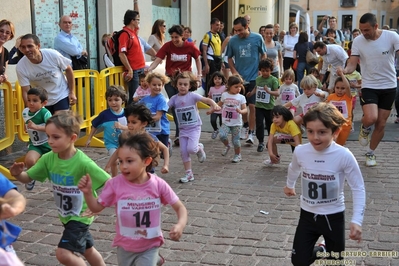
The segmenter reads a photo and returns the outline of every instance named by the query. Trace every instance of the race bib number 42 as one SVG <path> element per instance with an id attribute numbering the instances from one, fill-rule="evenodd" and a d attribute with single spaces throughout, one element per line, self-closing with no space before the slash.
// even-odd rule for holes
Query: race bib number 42
<path id="1" fill-rule="evenodd" d="M 197 114 L 197 110 L 196 106 L 192 105 L 194 106 L 189 106 L 175 109 L 176 115 L 180 126 L 181 125 L 194 125 L 196 124 L 198 119 Z"/>

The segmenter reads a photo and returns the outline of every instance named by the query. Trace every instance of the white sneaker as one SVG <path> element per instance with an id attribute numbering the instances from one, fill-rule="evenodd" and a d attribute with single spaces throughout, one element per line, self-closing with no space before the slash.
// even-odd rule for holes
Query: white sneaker
<path id="1" fill-rule="evenodd" d="M 204 145 L 201 143 L 198 144 L 199 148 L 199 149 L 197 153 L 198 160 L 201 164 L 202 163 L 206 160 L 206 154 L 204 150 Z"/>
<path id="2" fill-rule="evenodd" d="M 376 156 L 373 154 L 366 153 L 365 155 L 366 157 L 366 166 L 371 167 L 375 166 L 377 165 L 376 160 Z"/>
<path id="3" fill-rule="evenodd" d="M 369 135 L 371 131 L 371 129 L 370 127 L 366 129 L 362 127 L 364 126 L 362 124 L 360 127 L 359 138 L 358 136 L 359 143 L 363 146 L 367 146 L 369 143 Z"/>
<path id="4" fill-rule="evenodd" d="M 192 172 L 188 173 L 186 173 L 184 177 L 180 178 L 179 182 L 182 183 L 186 183 L 194 180 L 194 177 Z"/>
<path id="5" fill-rule="evenodd" d="M 237 163 L 241 161 L 242 159 L 241 154 L 235 154 L 232 160 L 233 163 Z"/>
<path id="6" fill-rule="evenodd" d="M 246 143 L 250 144 L 254 144 L 253 136 L 252 132 L 251 134 L 248 134 L 248 139 L 247 137 Z"/>
<path id="7" fill-rule="evenodd" d="M 243 127 L 241 129 L 240 135 L 240 139 L 242 140 L 247 139 L 247 137 L 249 129 L 247 126 L 247 128 Z"/>
<path id="8" fill-rule="evenodd" d="M 266 166 L 270 167 L 280 163 L 280 161 L 276 162 L 278 163 L 274 163 L 269 159 L 268 159 L 263 162 Z"/>
<path id="9" fill-rule="evenodd" d="M 225 147 L 225 148 L 221 154 L 222 156 L 226 156 L 231 147 L 230 145 L 226 146 Z"/>
<path id="10" fill-rule="evenodd" d="M 214 130 L 211 136 L 212 139 L 216 139 L 218 135 L 219 131 L 220 130 L 216 130 L 215 132 Z"/>

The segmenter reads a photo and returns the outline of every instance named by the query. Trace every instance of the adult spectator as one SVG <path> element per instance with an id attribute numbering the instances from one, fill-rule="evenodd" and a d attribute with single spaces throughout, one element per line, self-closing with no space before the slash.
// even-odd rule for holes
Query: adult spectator
<path id="1" fill-rule="evenodd" d="M 324 76 L 331 65 L 331 68 L 329 78 L 328 86 L 323 87 L 323 89 L 328 88 L 330 94 L 334 88 L 336 78 L 338 77 L 336 73 L 337 68 L 339 67 L 343 68 L 348 58 L 346 51 L 340 46 L 336 44 L 327 45 L 322 42 L 318 41 L 314 44 L 313 49 L 322 57 L 323 61 L 322 68 L 320 72 L 320 79 L 323 80 Z"/>
<path id="2" fill-rule="evenodd" d="M 290 68 L 292 68 L 295 58 L 293 56 L 294 47 L 297 42 L 299 37 L 298 32 L 298 25 L 294 22 L 289 25 L 289 34 L 285 35 L 283 43 L 284 51 L 283 65 L 284 71 Z M 296 76 L 296 72 L 294 69 L 295 74 Z"/>
<path id="3" fill-rule="evenodd" d="M 195 41 L 191 38 L 192 32 L 191 28 L 187 26 L 183 27 L 183 41 L 193 42 L 194 44 L 197 42 Z"/>
<path id="4" fill-rule="evenodd" d="M 280 26 L 277 22 L 276 25 L 275 23 L 273 27 L 274 31 L 272 32 L 274 32 L 273 39 L 275 41 L 279 41 L 279 38 Z"/>
<path id="5" fill-rule="evenodd" d="M 137 56 L 138 54 L 142 54 L 142 50 L 139 37 L 138 39 L 138 32 L 140 25 L 140 16 L 138 11 L 134 10 L 127 10 L 125 13 L 123 22 L 125 26 L 123 28 L 124 32 L 119 35 L 119 51 L 116 51 L 119 53 L 119 57 L 123 65 L 126 72 L 125 79 L 128 83 L 128 89 L 129 93 L 128 104 L 131 104 L 133 101 L 133 96 L 136 90 L 139 85 L 139 75 L 144 72 L 145 62 L 144 56 Z"/>
<path id="6" fill-rule="evenodd" d="M 279 40 L 280 44 L 284 45 L 283 44 L 285 35 L 286 35 L 286 31 L 285 30 L 281 30 L 279 34 Z"/>
<path id="7" fill-rule="evenodd" d="M 310 37 L 310 41 L 314 43 L 314 42 L 322 40 L 322 36 L 318 30 L 314 30 Z"/>
<path id="8" fill-rule="evenodd" d="M 251 17 L 249 15 L 245 15 L 244 18 L 247 22 L 248 27 L 248 31 L 251 32 L 250 27 L 249 28 L 251 21 Z"/>
<path id="9" fill-rule="evenodd" d="M 232 74 L 237 74 L 241 75 L 245 82 L 245 93 L 247 94 L 255 88 L 255 81 L 258 74 L 258 67 L 260 60 L 267 58 L 265 45 L 262 36 L 257 33 L 250 32 L 247 21 L 244 17 L 239 17 L 234 20 L 233 25 L 235 35 L 231 37 L 227 46 L 226 54 L 228 57 L 228 61 Z M 247 103 L 249 106 L 249 119 L 245 114 L 243 117 L 244 124 L 242 130 L 241 138 L 246 138 L 247 131 L 248 133 L 247 143 L 253 144 L 253 139 L 255 123 L 255 93 L 251 97 L 247 98 Z"/>
<path id="10" fill-rule="evenodd" d="M 4 47 L 4 44 L 8 41 L 14 38 L 15 34 L 15 29 L 13 23 L 10 21 L 4 19 L 0 21 L 0 84 L 6 81 L 7 80 L 6 69 L 8 64 L 9 58 L 9 54 L 8 50 Z"/>
<path id="11" fill-rule="evenodd" d="M 355 28 L 352 32 L 352 41 L 357 37 L 360 35 L 361 35 L 361 33 L 359 29 Z"/>
<path id="12" fill-rule="evenodd" d="M 387 120 L 390 115 L 396 92 L 397 84 L 397 80 L 394 62 L 395 56 L 399 49 L 399 35 L 394 32 L 385 30 L 378 29 L 377 19 L 375 15 L 371 13 L 366 13 L 359 19 L 359 25 L 362 35 L 357 37 L 354 41 L 352 47 L 352 53 L 343 74 L 352 73 L 355 69 L 359 59 L 362 72 L 362 93 L 360 102 L 363 110 L 362 124 L 359 136 L 359 141 L 361 145 L 366 146 L 370 143 L 366 156 L 366 166 L 374 166 L 377 164 L 374 152 L 384 135 L 385 126 Z M 369 142 L 369 136 L 373 124 L 374 129 Z"/>
<path id="13" fill-rule="evenodd" d="M 326 44 L 341 44 L 337 42 L 336 37 L 336 31 L 330 28 L 328 30 L 327 28 L 326 36 L 323 36 L 323 42 Z"/>
<path id="14" fill-rule="evenodd" d="M 298 58 L 297 75 L 297 82 L 300 93 L 302 94 L 303 90 L 300 86 L 302 80 L 305 74 L 305 70 L 308 74 L 310 73 L 310 69 L 316 65 L 316 64 L 310 65 L 312 64 L 307 63 L 306 59 L 306 55 L 308 50 L 313 53 L 313 43 L 308 41 L 308 34 L 305 32 L 301 32 L 299 35 L 298 42 L 294 47 L 294 58 Z"/>
<path id="15" fill-rule="evenodd" d="M 157 19 L 154 23 L 152 27 L 151 35 L 148 39 L 148 44 L 156 51 L 154 52 L 158 52 L 165 42 L 165 37 L 166 27 L 165 20 L 161 19 Z M 152 61 L 156 59 L 154 55 L 151 59 Z"/>
<path id="16" fill-rule="evenodd" d="M 271 74 L 277 78 L 278 79 L 279 79 L 283 72 L 283 61 L 282 54 L 281 50 L 282 50 L 281 44 L 277 41 L 273 40 L 274 29 L 272 24 L 269 24 L 265 26 L 264 36 L 264 40 L 267 51 L 267 58 L 273 60 L 274 66 L 273 70 Z"/>
<path id="17" fill-rule="evenodd" d="M 224 22 L 222 21 L 220 21 L 219 35 L 222 42 L 223 43 L 224 39 L 225 41 L 226 35 L 224 31 Z"/>
<path id="18" fill-rule="evenodd" d="M 202 53 L 203 65 L 203 74 L 206 75 L 206 94 L 207 96 L 210 86 L 209 82 L 213 73 L 220 71 L 223 63 L 222 60 L 222 49 L 221 51 L 222 42 L 219 35 L 220 21 L 218 18 L 212 18 L 210 24 L 210 32 L 205 34 L 202 40 L 202 47 L 200 47 Z"/>
<path id="19" fill-rule="evenodd" d="M 341 30 L 338 29 L 337 22 L 337 18 L 333 16 L 330 16 L 332 17 L 325 15 L 327 16 L 324 16 L 318 27 L 318 30 L 323 34 L 321 35 L 327 36 L 327 28 L 323 27 L 327 21 L 328 19 L 329 28 L 333 29 L 335 31 L 336 39 L 336 43 L 344 47 L 345 39 L 345 37 Z"/>
<path id="20" fill-rule="evenodd" d="M 74 75 L 71 65 L 71 60 L 65 57 L 55 50 L 51 49 L 40 49 L 40 40 L 35 34 L 27 34 L 21 37 L 21 43 L 19 48 L 24 55 L 18 63 L 16 67 L 16 71 L 19 83 L 22 88 L 22 94 L 25 105 L 27 106 L 27 92 L 32 87 L 40 87 L 45 89 L 48 94 L 48 101 L 46 108 L 53 114 L 57 113 L 58 111 L 69 110 L 70 105 L 74 105 L 76 103 Z"/>
<path id="21" fill-rule="evenodd" d="M 162 61 L 166 56 L 165 73 L 172 80 L 176 71 L 192 71 L 192 58 L 196 59 L 195 60 L 197 71 L 197 76 L 199 83 L 201 80 L 201 69 L 200 52 L 193 42 L 183 41 L 183 27 L 180 25 L 173 25 L 168 31 L 172 40 L 165 43 L 161 48 L 156 55 L 156 58 L 147 70 L 149 72 L 155 69 Z M 172 86 L 173 82 L 165 83 L 165 89 L 168 95 L 169 99 L 173 96 L 178 93 L 178 89 Z M 174 109 L 171 110 L 174 117 L 176 128 L 175 144 L 178 145 L 179 129 L 177 119 L 175 115 Z"/>
<path id="22" fill-rule="evenodd" d="M 87 56 L 88 54 L 86 50 L 82 46 L 77 38 L 71 33 L 72 27 L 72 17 L 65 15 L 60 18 L 58 25 L 59 25 L 60 31 L 57 35 L 54 40 L 54 49 L 58 51 L 65 57 L 72 60 L 72 66 L 74 70 L 82 69 L 77 65 L 73 65 L 74 61 L 74 57 L 78 59 L 83 56 Z"/>
<path id="23" fill-rule="evenodd" d="M 21 36 L 17 38 L 14 47 L 9 51 L 8 60 L 8 64 L 16 65 L 19 61 L 23 56 L 22 52 L 19 49 L 20 44 L 22 35 Z"/>
<path id="24" fill-rule="evenodd" d="M 258 33 L 263 37 L 264 40 L 265 38 L 265 34 L 266 26 L 260 26 Z"/>

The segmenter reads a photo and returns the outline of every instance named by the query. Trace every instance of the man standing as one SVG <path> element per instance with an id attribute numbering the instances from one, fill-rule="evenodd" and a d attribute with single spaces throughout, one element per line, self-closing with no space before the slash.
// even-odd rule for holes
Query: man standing
<path id="1" fill-rule="evenodd" d="M 255 81 L 258 74 L 258 67 L 260 60 L 267 58 L 266 49 L 262 36 L 257 33 L 250 32 L 248 26 L 247 20 L 243 17 L 239 17 L 234 20 L 233 25 L 235 35 L 231 37 L 227 46 L 226 55 L 228 57 L 228 61 L 232 74 L 237 74 L 241 75 L 245 82 L 245 94 L 247 94 L 255 88 Z M 244 123 L 241 134 L 241 138 L 245 139 L 248 132 L 248 138 L 245 143 L 254 144 L 253 138 L 255 123 L 255 93 L 251 97 L 247 98 L 247 103 L 249 106 L 249 120 L 245 114 L 242 119 Z"/>
<path id="2" fill-rule="evenodd" d="M 35 35 L 31 34 L 27 34 L 21 37 L 20 51 L 26 56 L 21 58 L 16 67 L 16 70 L 19 83 L 22 88 L 22 96 L 26 107 L 27 105 L 27 92 L 32 87 L 40 87 L 45 89 L 48 94 L 48 101 L 46 108 L 53 114 L 58 111 L 69 110 L 70 105 L 74 105 L 76 103 L 74 75 L 71 65 L 71 60 L 61 55 L 58 51 L 51 49 L 40 49 L 40 39 Z"/>
<path id="3" fill-rule="evenodd" d="M 136 90 L 139 85 L 139 74 L 144 73 L 145 61 L 144 56 L 136 56 L 142 54 L 142 50 L 139 38 L 137 33 L 139 29 L 140 23 L 140 19 L 139 12 L 134 10 L 127 10 L 124 16 L 124 22 L 123 32 L 119 36 L 119 47 L 117 53 L 119 53 L 119 57 L 125 69 L 125 79 L 128 83 L 129 96 L 128 100 L 128 104 L 133 103 L 133 96 Z"/>
<path id="4" fill-rule="evenodd" d="M 366 166 L 376 166 L 376 158 L 374 152 L 384 135 L 385 125 L 390 114 L 395 97 L 397 84 L 397 80 L 394 62 L 395 58 L 395 52 L 397 55 L 399 48 L 399 35 L 394 32 L 379 29 L 375 15 L 371 13 L 366 13 L 360 18 L 359 27 L 362 34 L 353 41 L 351 55 L 343 74 L 353 73 L 359 60 L 362 72 L 362 87 L 360 101 L 363 111 L 362 123 L 359 135 L 359 141 L 362 146 L 366 146 L 370 143 L 366 156 Z M 375 127 L 370 140 L 369 139 L 372 124 Z"/>
<path id="5" fill-rule="evenodd" d="M 62 16 L 59 21 L 59 26 L 61 30 L 55 38 L 54 41 L 54 48 L 67 58 L 72 60 L 74 56 L 77 60 L 78 59 L 83 56 L 87 56 L 88 54 L 86 50 L 84 50 L 82 46 L 76 37 L 71 33 L 72 25 L 72 18 L 69 16 Z M 72 65 L 74 70 L 78 70 L 80 67 Z"/>
<path id="6" fill-rule="evenodd" d="M 324 16 L 318 27 L 319 32 L 322 33 L 323 36 L 326 36 L 327 30 L 327 28 L 323 27 L 328 19 L 329 27 L 334 30 L 335 30 L 336 36 L 335 41 L 336 39 L 337 44 L 341 45 L 343 48 L 345 44 L 345 39 L 344 35 L 341 30 L 340 31 L 337 27 L 337 18 L 333 16 L 332 17 L 328 16 Z"/>
<path id="7" fill-rule="evenodd" d="M 328 86 L 326 86 L 331 94 L 334 88 L 335 82 L 338 76 L 336 73 L 338 67 L 344 68 L 347 58 L 348 60 L 348 55 L 344 49 L 340 46 L 335 44 L 326 45 L 323 41 L 318 41 L 314 44 L 313 48 L 323 59 L 323 63 L 322 68 L 320 72 L 322 81 L 330 65 L 331 65 L 331 68 L 328 81 Z"/>
<path id="8" fill-rule="evenodd" d="M 280 26 L 277 22 L 275 25 L 274 23 L 273 30 L 274 30 L 273 41 L 279 41 Z"/>
<path id="9" fill-rule="evenodd" d="M 213 73 L 221 70 L 222 64 L 222 55 L 221 46 L 222 42 L 219 35 L 220 22 L 218 18 L 212 18 L 210 23 L 211 27 L 211 30 L 205 34 L 202 41 L 202 45 L 201 49 L 204 66 L 203 64 L 203 74 L 206 75 L 206 95 L 208 95 L 209 89 L 209 82 Z"/>

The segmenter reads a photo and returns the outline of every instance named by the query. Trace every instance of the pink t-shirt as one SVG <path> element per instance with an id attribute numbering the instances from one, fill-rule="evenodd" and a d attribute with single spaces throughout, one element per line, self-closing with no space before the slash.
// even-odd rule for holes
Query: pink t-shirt
<path id="1" fill-rule="evenodd" d="M 143 184 L 134 184 L 130 182 L 121 174 L 107 181 L 98 201 L 102 206 L 106 207 L 115 206 L 117 219 L 116 224 L 116 235 L 113 241 L 113 246 L 122 247 L 124 250 L 132 252 L 142 252 L 155 247 L 160 247 L 164 242 L 163 235 L 161 229 L 161 205 L 167 204 L 172 205 L 176 203 L 179 199 L 173 190 L 164 180 L 153 174 L 148 173 L 150 179 Z"/>
<path id="2" fill-rule="evenodd" d="M 226 91 L 225 85 L 223 85 L 217 88 L 215 87 L 210 87 L 209 92 L 208 94 L 210 98 L 214 100 L 216 103 L 220 102 L 222 93 Z M 221 109 L 220 111 L 216 111 L 213 113 L 220 114 L 222 113 Z"/>
<path id="3" fill-rule="evenodd" d="M 133 98 L 138 97 L 140 98 L 138 99 L 140 99 L 146 96 L 151 94 L 151 90 L 148 86 L 146 89 L 143 89 L 140 85 L 136 90 L 136 91 L 133 96 Z"/>

